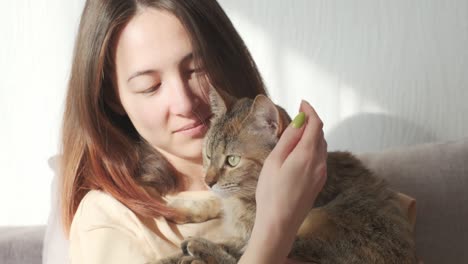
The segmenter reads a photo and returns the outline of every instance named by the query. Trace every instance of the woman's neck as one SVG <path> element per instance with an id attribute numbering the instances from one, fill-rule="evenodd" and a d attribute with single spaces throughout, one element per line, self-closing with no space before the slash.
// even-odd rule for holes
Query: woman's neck
<path id="1" fill-rule="evenodd" d="M 206 184 L 204 180 L 203 173 L 203 168 L 201 164 L 186 164 L 184 165 L 174 166 L 179 177 L 180 177 L 186 180 L 186 185 L 185 185 L 183 190 L 180 191 L 195 191 L 208 190 L 208 186 Z"/>
<path id="2" fill-rule="evenodd" d="M 202 158 L 198 160 L 194 160 L 186 159 L 173 155 L 164 151 L 160 151 L 168 161 L 175 169 L 177 176 L 186 180 L 185 188 L 179 191 L 196 191 L 207 190 L 209 189 L 204 180 L 204 175 L 203 171 Z"/>

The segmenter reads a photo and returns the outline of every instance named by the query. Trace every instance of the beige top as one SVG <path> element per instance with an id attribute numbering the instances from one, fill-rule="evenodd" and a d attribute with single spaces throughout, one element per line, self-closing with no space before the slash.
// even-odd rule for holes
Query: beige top
<path id="1" fill-rule="evenodd" d="M 221 235 L 226 233 L 221 219 L 213 219 L 200 223 L 176 224 L 167 221 L 163 218 L 151 219 L 146 219 L 138 216 L 124 205 L 108 194 L 101 191 L 94 190 L 87 193 L 80 203 L 72 223 L 70 233 L 70 256 L 72 264 L 96 264 L 111 263 L 115 264 L 144 263 L 174 254 L 178 252 L 180 243 L 189 236 L 202 236 L 213 241 L 221 241 Z M 407 213 L 410 222 L 414 225 L 415 221 L 415 201 L 410 197 L 399 194 L 402 209 Z M 183 192 L 174 197 L 196 199 L 206 199 L 213 195 L 210 191 L 198 191 L 196 192 Z"/>
<path id="2" fill-rule="evenodd" d="M 112 264 L 144 263 L 174 254 L 179 250 L 180 243 L 189 236 L 202 236 L 214 241 L 219 241 L 223 225 L 220 219 L 213 219 L 200 223 L 176 224 L 167 221 L 163 218 L 151 219 L 145 219 L 138 216 L 124 205 L 108 194 L 102 191 L 92 190 L 86 194 L 80 203 L 72 222 L 70 233 L 70 256 L 72 264 L 84 263 L 89 264 L 114 263 Z M 177 196 L 203 199 L 213 195 L 210 191 L 192 191 L 179 193 Z"/>

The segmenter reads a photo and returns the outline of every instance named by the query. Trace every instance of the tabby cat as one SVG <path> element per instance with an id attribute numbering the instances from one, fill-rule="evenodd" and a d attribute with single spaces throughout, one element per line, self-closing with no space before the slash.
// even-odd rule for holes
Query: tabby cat
<path id="1" fill-rule="evenodd" d="M 327 163 L 327 180 L 313 207 L 300 228 L 288 258 L 315 263 L 399 263 L 417 263 L 412 228 L 405 214 L 401 208 L 395 192 L 391 190 L 383 179 L 377 177 L 349 152 L 329 152 Z M 226 95 L 221 96 L 213 90 L 209 93 L 213 115 L 210 128 L 206 135 L 203 150 L 204 166 L 206 170 L 206 182 L 221 198 L 225 219 L 230 230 L 226 233 L 238 235 L 226 239 L 224 243 L 214 243 L 199 237 L 190 238 L 182 243 L 182 254 L 159 261 L 157 263 L 236 263 L 242 254 L 249 239 L 254 222 L 256 209 L 255 192 L 258 177 L 265 159 L 275 145 L 282 132 L 290 122 L 290 118 L 282 108 L 272 103 L 266 96 L 260 95 L 253 100 L 246 98 L 236 100 Z"/>

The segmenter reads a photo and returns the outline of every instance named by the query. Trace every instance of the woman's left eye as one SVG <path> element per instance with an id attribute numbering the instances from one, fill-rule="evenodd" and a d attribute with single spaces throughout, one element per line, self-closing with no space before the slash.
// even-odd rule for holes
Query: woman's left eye
<path id="1" fill-rule="evenodd" d="M 236 155 L 231 155 L 229 156 L 228 156 L 226 161 L 229 166 L 234 167 L 238 165 L 241 159 L 241 157 Z"/>
<path id="2" fill-rule="evenodd" d="M 199 68 L 194 68 L 192 69 L 188 69 L 187 72 L 188 75 L 197 74 L 199 74 L 203 72 L 203 70 Z"/>
<path id="3" fill-rule="evenodd" d="M 143 91 L 142 93 L 146 94 L 153 93 L 159 89 L 161 85 L 161 83 L 158 84 L 153 86 Z"/>

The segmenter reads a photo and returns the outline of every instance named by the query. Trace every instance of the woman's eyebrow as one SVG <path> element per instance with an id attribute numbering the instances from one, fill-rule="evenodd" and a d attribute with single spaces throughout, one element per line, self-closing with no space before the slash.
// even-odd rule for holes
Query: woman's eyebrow
<path id="1" fill-rule="evenodd" d="M 133 79 L 139 76 L 144 75 L 151 75 L 155 73 L 156 71 L 157 70 L 149 69 L 148 70 L 138 71 L 133 74 L 128 78 L 127 83 L 131 81 Z M 180 62 L 183 64 L 186 63 L 192 59 L 193 59 L 193 54 L 194 53 L 190 52 L 182 58 Z"/>

